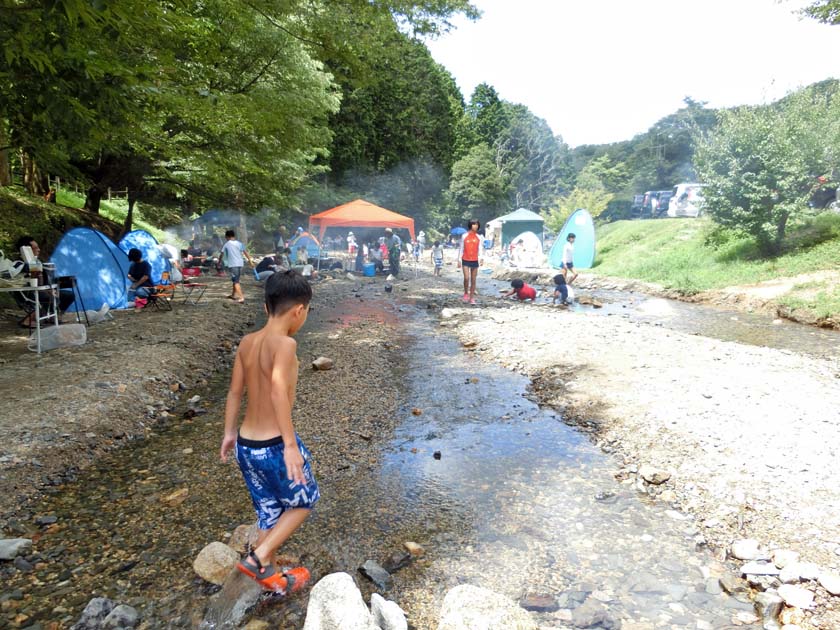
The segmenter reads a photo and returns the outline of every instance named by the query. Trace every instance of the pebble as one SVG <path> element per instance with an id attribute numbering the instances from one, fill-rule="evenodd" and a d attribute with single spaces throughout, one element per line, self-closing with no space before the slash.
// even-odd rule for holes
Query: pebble
<path id="1" fill-rule="evenodd" d="M 835 596 L 840 595 L 840 575 L 826 572 L 819 575 L 819 583 L 826 591 Z"/>
<path id="2" fill-rule="evenodd" d="M 383 590 L 387 590 L 391 588 L 392 582 L 391 576 L 384 568 L 374 561 L 369 559 L 365 561 L 363 565 L 359 567 L 359 571 L 374 583 L 379 588 Z"/>
<path id="3" fill-rule="evenodd" d="M 555 597 L 549 594 L 527 594 L 520 602 L 520 606 L 526 610 L 534 612 L 553 612 L 559 610 L 560 607 Z"/>
<path id="4" fill-rule="evenodd" d="M 0 539 L 0 560 L 12 560 L 20 555 L 24 555 L 30 551 L 32 547 L 32 539 L 16 538 L 13 539 Z"/>
<path id="5" fill-rule="evenodd" d="M 646 482 L 655 485 L 659 485 L 668 481 L 671 477 L 671 473 L 665 470 L 659 469 L 649 465 L 642 465 L 639 469 L 638 475 L 642 477 Z"/>
<path id="6" fill-rule="evenodd" d="M 790 564 L 798 562 L 800 558 L 800 554 L 794 551 L 785 549 L 777 549 L 772 552 L 771 557 L 776 566 L 781 569 Z"/>
<path id="7" fill-rule="evenodd" d="M 211 542 L 203 548 L 196 557 L 193 563 L 193 568 L 197 575 L 208 582 L 219 585 L 223 584 L 228 575 L 235 567 L 240 558 L 239 554 L 231 547 L 221 542 Z"/>
<path id="8" fill-rule="evenodd" d="M 331 359 L 323 356 L 317 358 L 312 362 L 312 366 L 314 370 L 323 371 L 331 370 L 334 366 L 334 361 Z"/>
<path id="9" fill-rule="evenodd" d="M 408 552 L 413 556 L 418 557 L 423 556 L 425 552 L 424 548 L 416 542 L 407 541 L 402 544 Z"/>
<path id="10" fill-rule="evenodd" d="M 751 539 L 741 539 L 733 542 L 730 549 L 730 555 L 737 559 L 749 561 L 759 558 L 761 554 L 759 548 L 759 544 L 757 540 Z"/>

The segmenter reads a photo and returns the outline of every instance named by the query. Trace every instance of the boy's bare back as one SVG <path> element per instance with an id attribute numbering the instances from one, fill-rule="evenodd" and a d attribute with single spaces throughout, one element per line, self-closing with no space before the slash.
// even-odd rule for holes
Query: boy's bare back
<path id="1" fill-rule="evenodd" d="M 275 334 L 265 328 L 243 338 L 238 349 L 231 386 L 236 387 L 237 371 L 247 393 L 247 406 L 244 419 L 239 431 L 243 438 L 255 440 L 265 440 L 280 436 L 284 417 L 291 423 L 291 412 L 295 398 L 299 362 L 296 356 L 296 342 L 291 336 Z"/>

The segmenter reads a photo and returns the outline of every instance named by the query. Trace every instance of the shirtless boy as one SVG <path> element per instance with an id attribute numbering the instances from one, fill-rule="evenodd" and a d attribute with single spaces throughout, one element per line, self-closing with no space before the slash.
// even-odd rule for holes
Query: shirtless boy
<path id="1" fill-rule="evenodd" d="M 294 431 L 291 414 L 295 396 L 298 368 L 294 335 L 303 325 L 307 318 L 312 292 L 307 280 L 295 270 L 276 272 L 265 281 L 265 305 L 268 321 L 262 329 L 243 338 L 236 355 L 225 411 L 225 429 L 220 451 L 223 462 L 233 449 L 257 514 L 259 533 L 255 548 L 237 565 L 238 569 L 262 585 L 264 589 L 286 594 L 300 590 L 310 577 L 307 568 L 299 567 L 284 572 L 276 564 L 275 553 L 304 521 L 319 498 L 319 489 L 311 469 L 310 454 Z M 246 389 L 248 398 L 244 420 L 237 431 L 237 423 L 242 396 Z"/>

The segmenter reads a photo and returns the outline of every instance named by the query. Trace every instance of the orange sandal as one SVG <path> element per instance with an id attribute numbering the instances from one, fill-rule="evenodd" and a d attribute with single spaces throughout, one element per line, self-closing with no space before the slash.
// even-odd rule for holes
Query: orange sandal
<path id="1" fill-rule="evenodd" d="M 293 568 L 278 575 L 273 565 L 263 566 L 252 550 L 246 557 L 237 564 L 237 569 L 260 584 L 266 590 L 282 594 L 298 592 L 310 580 L 310 573 L 306 568 L 302 567 Z"/>

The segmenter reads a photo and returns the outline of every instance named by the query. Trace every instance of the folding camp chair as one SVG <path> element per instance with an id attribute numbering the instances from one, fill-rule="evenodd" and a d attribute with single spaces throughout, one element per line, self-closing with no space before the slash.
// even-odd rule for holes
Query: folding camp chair
<path id="1" fill-rule="evenodd" d="M 152 307 L 156 310 L 162 310 L 171 311 L 175 287 L 171 282 L 169 272 L 163 272 L 161 282 L 150 289 L 146 304 L 144 308 Z"/>
<path id="2" fill-rule="evenodd" d="M 208 287 L 206 283 L 186 282 L 186 281 L 180 284 L 184 297 L 184 303 L 186 304 L 197 305 L 201 299 Z"/>

